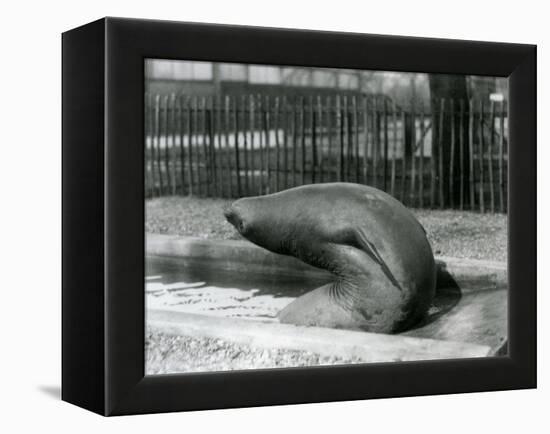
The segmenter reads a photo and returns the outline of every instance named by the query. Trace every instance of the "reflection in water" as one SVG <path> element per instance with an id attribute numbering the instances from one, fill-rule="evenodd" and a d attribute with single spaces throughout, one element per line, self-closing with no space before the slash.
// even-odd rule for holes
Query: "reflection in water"
<path id="1" fill-rule="evenodd" d="M 228 317 L 240 317 L 254 319 L 266 319 L 275 320 L 277 313 L 294 299 L 293 297 L 275 297 L 271 295 L 256 295 L 261 291 L 257 288 L 246 289 L 222 287 L 200 282 L 187 283 L 182 281 L 170 284 L 165 284 L 161 282 L 148 281 L 146 285 L 147 303 L 147 309 L 161 309 Z"/>
<path id="2" fill-rule="evenodd" d="M 291 276 L 262 274 L 252 272 L 226 271 L 219 267 L 202 265 L 174 258 L 148 257 L 146 263 L 145 293 L 147 309 L 159 309 L 218 316 L 275 321 L 279 311 L 299 296 L 325 283 L 323 280 Z"/>

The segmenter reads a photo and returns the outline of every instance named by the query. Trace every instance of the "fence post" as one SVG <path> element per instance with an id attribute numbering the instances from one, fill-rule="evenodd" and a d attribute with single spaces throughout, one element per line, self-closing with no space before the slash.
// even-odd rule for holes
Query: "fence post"
<path id="1" fill-rule="evenodd" d="M 405 201 L 406 179 L 407 170 L 406 157 L 406 134 L 407 130 L 406 125 L 406 114 L 404 108 L 402 108 L 401 111 L 402 136 L 402 147 L 403 151 L 402 162 L 401 190 L 400 196 L 400 200 L 403 204 Z"/>
<path id="2" fill-rule="evenodd" d="M 298 132 L 297 128 L 298 122 L 298 114 L 297 105 L 298 97 L 294 96 L 292 103 L 291 109 L 292 113 L 291 117 L 292 119 L 292 160 L 291 164 L 292 176 L 292 187 L 297 186 L 297 159 L 298 137 Z"/>
<path id="3" fill-rule="evenodd" d="M 343 162 L 344 152 L 343 148 L 342 127 L 341 109 L 340 102 L 340 95 L 336 95 L 336 121 L 337 143 L 338 150 L 337 167 L 337 178 L 340 183 L 343 179 Z"/>
<path id="4" fill-rule="evenodd" d="M 411 136 L 410 140 L 411 144 L 411 174 L 410 197 L 410 206 L 415 206 L 416 204 L 415 195 L 416 191 L 416 155 L 415 157 L 416 149 L 416 101 L 413 99 L 411 107 Z"/>
<path id="5" fill-rule="evenodd" d="M 168 158 L 167 151 L 168 147 L 167 140 L 168 142 L 167 125 L 166 126 L 167 118 L 167 107 L 168 95 L 162 95 L 160 100 L 160 104 L 159 109 L 160 109 L 159 116 L 160 120 L 159 127 L 159 153 L 161 156 L 161 162 L 163 177 L 165 181 L 165 189 L 163 186 L 163 195 L 169 194 L 170 190 L 170 174 L 168 164 Z"/>
<path id="6" fill-rule="evenodd" d="M 384 176 L 383 184 L 383 188 L 386 193 L 387 191 L 388 166 L 388 149 L 389 145 L 388 136 L 388 119 L 387 100 L 384 96 L 383 105 L 384 127 L 384 155 L 383 178 Z"/>
<path id="7" fill-rule="evenodd" d="M 163 121 L 164 143 L 164 164 L 166 175 L 167 180 L 168 194 L 172 191 L 172 183 L 170 165 L 170 158 L 169 125 L 169 96 L 165 95 L 163 99 L 164 103 L 163 105 L 164 107 L 163 114 L 164 112 Z"/>
<path id="8" fill-rule="evenodd" d="M 251 187 L 254 193 L 252 194 L 257 194 L 256 183 L 256 171 L 255 169 L 256 165 L 255 132 L 255 113 L 254 95 L 249 94 L 248 97 L 249 121 L 248 122 L 250 137 L 250 159 L 249 168 L 251 172 Z M 261 193 L 261 177 L 260 179 L 260 195 Z"/>
<path id="9" fill-rule="evenodd" d="M 373 166 L 373 181 L 372 185 L 375 187 L 378 187 L 378 156 L 380 135 L 379 124 L 378 101 L 377 97 L 375 96 L 372 101 L 372 121 L 373 125 L 372 132 Z"/>
<path id="10" fill-rule="evenodd" d="M 260 195 L 263 195 L 265 190 L 267 193 L 267 189 L 265 189 L 264 181 L 265 163 L 265 139 L 263 127 L 264 118 L 262 113 L 263 109 L 263 102 L 261 97 L 258 93 L 255 97 L 255 109 L 257 109 L 258 117 L 257 128 L 258 126 L 258 135 L 259 143 L 258 141 L 259 151 L 259 163 L 260 167 L 259 174 Z"/>
<path id="11" fill-rule="evenodd" d="M 163 196 L 165 195 L 165 186 L 168 182 L 164 164 L 165 162 L 164 153 L 162 145 L 162 138 L 164 118 L 163 116 L 164 108 L 164 97 L 159 94 L 158 107 L 159 108 L 155 107 L 157 114 L 157 164 L 159 173 L 160 185 L 160 195 Z"/>
<path id="12" fill-rule="evenodd" d="M 240 99 L 241 103 L 242 130 L 243 146 L 243 154 L 242 156 L 244 179 L 245 177 L 244 188 L 245 195 L 250 195 L 249 167 L 249 160 L 248 156 L 249 152 L 247 132 L 247 122 L 248 118 L 247 113 L 247 103 L 246 98 L 243 94 Z"/>
<path id="13" fill-rule="evenodd" d="M 193 103 L 194 119 L 193 130 L 195 137 L 194 143 L 195 145 L 194 154 L 196 162 L 196 175 L 197 173 L 196 182 L 196 187 L 197 195 L 201 197 L 203 190 L 201 173 L 204 171 L 201 166 L 201 162 L 200 129 L 200 124 L 199 119 L 201 111 L 200 108 L 200 102 L 198 97 L 195 97 Z"/>
<path id="14" fill-rule="evenodd" d="M 363 183 L 367 185 L 368 183 L 368 166 L 369 148 L 368 131 L 369 133 L 368 124 L 368 99 L 365 94 L 363 97 L 363 116 L 364 138 L 363 173 Z"/>
<path id="15" fill-rule="evenodd" d="M 460 110 L 459 127 L 459 131 L 460 137 L 459 135 L 460 159 L 460 209 L 463 210 L 464 208 L 464 100 L 460 98 Z"/>
<path id="16" fill-rule="evenodd" d="M 311 183 L 316 183 L 317 154 L 317 146 L 316 123 L 316 118 L 315 120 L 316 112 L 314 109 L 313 96 L 310 96 L 309 101 L 309 110 L 311 138 L 311 144 L 312 150 L 311 157 L 312 155 L 311 168 Z"/>
<path id="17" fill-rule="evenodd" d="M 354 140 L 354 129 L 353 114 L 352 97 L 348 98 L 347 99 L 346 106 L 345 106 L 347 122 L 347 166 L 346 179 L 348 182 L 352 181 L 354 171 L 354 153 L 355 149 Z"/>
<path id="18" fill-rule="evenodd" d="M 495 211 L 495 201 L 493 173 L 493 146 L 495 133 L 494 129 L 495 117 L 495 108 L 494 101 L 491 101 L 490 106 L 490 130 L 489 132 L 490 136 L 488 146 L 488 169 L 490 189 L 490 208 L 492 213 L 496 212 Z"/>
<path id="19" fill-rule="evenodd" d="M 397 140 L 397 126 L 396 109 L 396 105 L 394 100 L 392 100 L 392 139 L 393 137 L 392 144 L 392 153 L 391 176 L 391 182 L 390 187 L 391 195 L 395 197 L 395 188 L 396 166 Z"/>
<path id="20" fill-rule="evenodd" d="M 235 156 L 235 166 L 237 185 L 237 197 L 241 197 L 242 193 L 241 180 L 240 166 L 239 149 L 239 128 L 238 105 L 238 99 L 235 95 L 234 100 L 234 125 L 235 129 L 234 134 L 234 140 L 235 144 L 234 148 Z"/>
<path id="21" fill-rule="evenodd" d="M 164 195 L 164 186 L 162 170 L 162 161 L 160 141 L 160 95 L 156 95 L 155 100 L 155 142 L 156 148 L 157 164 L 159 184 L 158 195 Z"/>
<path id="22" fill-rule="evenodd" d="M 149 160 L 150 166 L 150 191 L 151 197 L 155 196 L 156 183 L 155 182 L 155 142 L 154 144 L 155 138 L 154 130 L 155 122 L 155 115 L 153 103 L 153 97 L 150 93 L 147 98 L 148 116 L 148 127 L 150 151 L 150 156 Z"/>
<path id="23" fill-rule="evenodd" d="M 207 129 L 207 116 L 206 97 L 203 96 L 201 99 L 201 140 L 203 156 L 202 160 L 204 163 L 204 186 L 203 190 L 206 197 L 209 197 L 211 193 L 210 190 L 211 168 L 209 162 L 209 154 L 208 152 L 209 148 L 207 144 L 207 138 L 208 134 Z"/>
<path id="24" fill-rule="evenodd" d="M 194 138 L 193 142 L 194 150 L 193 155 L 195 159 L 193 163 L 196 175 L 195 180 L 195 190 L 198 197 L 202 196 L 202 188 L 203 190 L 201 179 L 202 179 L 201 172 L 202 174 L 201 159 L 200 132 L 200 102 L 199 97 L 195 96 L 193 98 L 193 132 Z"/>
<path id="25" fill-rule="evenodd" d="M 282 104 L 283 136 L 283 154 L 284 162 L 283 160 L 284 172 L 284 189 L 287 189 L 289 186 L 289 176 L 288 153 L 288 120 L 289 114 L 287 100 L 286 96 L 283 96 Z"/>
<path id="26" fill-rule="evenodd" d="M 318 95 L 316 99 L 317 107 L 317 117 L 319 133 L 318 159 L 320 180 L 321 183 L 324 182 L 324 150 L 323 127 L 327 125 L 323 123 L 323 110 L 322 106 L 321 97 Z"/>
<path id="27" fill-rule="evenodd" d="M 212 184 L 215 196 L 217 197 L 219 196 L 217 176 L 216 153 L 214 139 L 215 118 L 214 107 L 214 101 L 213 96 L 208 98 L 207 105 L 207 119 L 206 117 L 208 134 L 209 162 L 210 166 L 211 178 L 207 181 Z"/>
<path id="28" fill-rule="evenodd" d="M 420 208 L 424 208 L 424 153 L 425 135 L 426 133 L 425 128 L 425 124 L 424 105 L 421 101 L 420 106 L 420 139 L 419 143 L 420 151 L 419 174 L 419 204 Z"/>
<path id="29" fill-rule="evenodd" d="M 170 151 L 169 155 L 171 170 L 171 192 L 173 196 L 175 196 L 177 187 L 176 172 L 176 162 L 177 158 L 176 151 L 176 141 L 175 143 L 176 133 L 175 135 L 176 128 L 175 124 L 176 120 L 176 100 L 175 93 L 171 93 L 169 100 L 168 108 L 170 115 L 169 120 L 170 142 Z"/>
<path id="30" fill-rule="evenodd" d="M 194 115 L 192 103 L 192 99 L 190 97 L 187 101 L 188 138 L 188 179 L 189 189 L 188 187 L 189 196 L 193 196 L 193 185 L 194 181 L 193 168 L 193 137 L 194 131 L 193 127 L 194 123 L 193 118 Z"/>
<path id="31" fill-rule="evenodd" d="M 235 130 L 236 144 L 242 143 L 243 147 L 237 150 L 236 153 L 238 159 L 237 164 L 239 170 L 237 177 L 240 183 L 241 190 L 240 195 L 247 195 L 249 191 L 248 170 L 247 171 L 248 166 L 247 159 L 248 155 L 247 144 L 247 133 L 246 98 L 243 96 L 234 95 L 235 107 L 235 119 L 236 125 Z M 244 180 L 243 182 L 242 175 L 244 173 Z"/>
<path id="32" fill-rule="evenodd" d="M 443 209 L 445 205 L 444 202 L 444 175 L 443 166 L 444 156 L 443 149 L 444 151 L 443 142 L 443 130 L 444 126 L 445 106 L 445 100 L 446 99 L 442 98 L 440 104 L 439 134 L 438 141 L 438 148 L 439 178 L 439 184 L 438 182 L 439 190 L 439 204 L 441 209 Z"/>
<path id="33" fill-rule="evenodd" d="M 350 162 L 351 146 L 350 141 L 349 108 L 347 95 L 344 94 L 342 104 L 342 136 L 343 168 L 343 173 L 344 181 L 348 183 L 350 176 Z"/>
<path id="34" fill-rule="evenodd" d="M 222 96 L 218 95 L 213 98 L 214 116 L 216 120 L 215 123 L 216 127 L 214 131 L 215 131 L 215 136 L 217 140 L 216 155 L 216 162 L 218 186 L 219 197 L 224 197 L 224 190 L 223 169 L 222 164 L 223 160 L 222 137 L 222 102 L 221 97 Z"/>
<path id="35" fill-rule="evenodd" d="M 500 117 L 500 121 L 499 125 L 500 129 L 499 150 L 499 179 L 500 211 L 505 213 L 505 206 L 504 183 L 504 160 L 503 156 L 504 150 L 504 123 L 505 119 L 504 112 L 504 107 L 505 103 L 503 100 L 501 103 Z"/>
<path id="36" fill-rule="evenodd" d="M 327 96 L 327 118 L 328 140 L 328 148 L 327 152 L 328 158 L 328 175 L 329 181 L 333 181 L 333 162 L 338 158 L 334 159 L 333 156 L 336 153 L 335 148 L 333 140 L 333 121 L 332 98 L 329 96 Z"/>
<path id="37" fill-rule="evenodd" d="M 359 183 L 360 181 L 360 165 L 359 140 L 359 131 L 358 114 L 356 97 L 355 94 L 352 98 L 352 120 L 353 128 L 354 136 L 353 134 L 354 152 L 355 174 L 354 182 Z"/>
<path id="38" fill-rule="evenodd" d="M 355 180 L 355 148 L 354 135 L 355 137 L 354 129 L 353 100 L 353 96 L 350 96 L 347 100 L 346 104 L 347 132 L 347 167 L 346 178 L 347 182 L 351 182 Z"/>
<path id="39" fill-rule="evenodd" d="M 455 114 L 454 99 L 450 99 L 450 115 L 451 137 L 450 159 L 449 176 L 449 184 L 450 206 L 452 208 L 454 208 L 454 166 L 455 144 Z"/>
<path id="40" fill-rule="evenodd" d="M 435 187 L 437 175 L 436 173 L 437 169 L 436 166 L 437 162 L 436 157 L 436 143 L 437 141 L 435 125 L 436 127 L 438 120 L 438 114 L 436 105 L 436 101 L 435 99 L 431 106 L 432 137 L 431 144 L 430 179 L 430 206 L 433 210 L 435 207 Z"/>
<path id="41" fill-rule="evenodd" d="M 280 124 L 279 109 L 279 98 L 277 95 L 274 100 L 273 114 L 272 119 L 273 119 L 272 124 L 274 132 L 275 144 L 275 185 L 274 192 L 278 192 L 280 187 L 280 147 L 279 130 Z"/>
<path id="42" fill-rule="evenodd" d="M 475 116 L 474 109 L 475 111 L 474 100 L 470 97 L 469 104 L 469 176 L 470 206 L 470 210 L 474 211 L 475 207 L 475 203 L 474 180 L 475 182 L 474 173 L 474 148 L 473 144 L 474 138 L 474 124 Z"/>
<path id="43" fill-rule="evenodd" d="M 299 98 L 300 104 L 299 103 L 300 136 L 301 159 L 300 172 L 300 185 L 305 185 L 306 157 L 305 132 L 305 106 L 304 97 Z"/>
<path id="44" fill-rule="evenodd" d="M 184 130 L 185 126 L 184 119 L 184 112 L 183 95 L 179 94 L 177 97 L 178 113 L 178 129 L 179 137 L 180 159 L 180 178 L 181 184 L 180 195 L 184 196 L 185 192 L 185 161 L 184 138 L 185 134 Z"/>
<path id="45" fill-rule="evenodd" d="M 483 213 L 485 212 L 484 194 L 484 123 L 484 109 L 483 100 L 480 100 L 479 128 L 479 161 L 480 173 L 479 188 L 480 208 L 480 212 Z"/>
<path id="46" fill-rule="evenodd" d="M 265 97 L 265 103 L 263 106 L 263 117 L 264 121 L 265 141 L 266 174 L 267 182 L 266 193 L 270 194 L 271 190 L 271 153 L 270 128 L 270 102 L 269 97 L 267 94 Z"/>
<path id="47" fill-rule="evenodd" d="M 229 95 L 225 95 L 224 116 L 224 125 L 225 147 L 225 157 L 228 192 L 230 198 L 234 197 L 233 196 L 233 182 L 231 158 L 230 141 L 230 99 Z"/>

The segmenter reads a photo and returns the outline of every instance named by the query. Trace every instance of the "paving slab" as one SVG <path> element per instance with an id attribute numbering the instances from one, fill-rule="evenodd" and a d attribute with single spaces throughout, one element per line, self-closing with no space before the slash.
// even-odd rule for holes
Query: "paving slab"
<path id="1" fill-rule="evenodd" d="M 217 317 L 169 311 L 161 311 L 149 310 L 147 314 L 147 324 L 151 329 L 168 335 L 215 338 L 259 348 L 280 348 L 307 351 L 325 356 L 336 356 L 346 358 L 359 358 L 368 363 L 377 362 L 404 361 L 485 357 L 490 355 L 491 349 L 487 346 L 468 343 L 362 332 L 316 327 L 305 327 L 276 323 L 266 323 L 240 319 Z"/>

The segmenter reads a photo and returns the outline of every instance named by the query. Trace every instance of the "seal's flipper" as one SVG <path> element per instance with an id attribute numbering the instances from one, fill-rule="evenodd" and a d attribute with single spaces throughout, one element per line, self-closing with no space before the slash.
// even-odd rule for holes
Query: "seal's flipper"
<path id="1" fill-rule="evenodd" d="M 399 283 L 396 279 L 384 260 L 380 255 L 375 245 L 368 239 L 364 230 L 360 229 L 352 230 L 352 237 L 350 245 L 358 248 L 364 252 L 375 262 L 380 266 L 383 272 L 396 288 L 402 291 L 401 285 Z"/>
<path id="2" fill-rule="evenodd" d="M 305 294 L 298 298 L 283 309 L 278 315 L 279 322 L 305 326 L 316 326 L 345 329 L 379 331 L 389 332 L 390 330 L 379 330 L 374 327 L 380 325 L 375 321 L 369 319 L 370 315 L 365 312 L 358 312 L 351 306 L 349 306 L 345 303 L 336 303 L 334 297 L 331 293 L 333 284 L 327 284 Z"/>

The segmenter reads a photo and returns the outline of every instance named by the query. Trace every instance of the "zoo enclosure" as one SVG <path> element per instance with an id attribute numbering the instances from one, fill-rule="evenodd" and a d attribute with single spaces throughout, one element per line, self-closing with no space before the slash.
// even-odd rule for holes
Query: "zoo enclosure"
<path id="1" fill-rule="evenodd" d="M 366 184 L 382 189 L 411 207 L 465 209 L 495 212 L 506 212 L 507 203 L 508 129 L 506 102 L 439 100 L 427 106 L 411 104 L 408 111 L 382 96 L 275 97 L 256 95 L 214 97 L 171 95 L 145 95 L 145 193 L 147 197 L 170 195 L 192 195 L 208 197 L 236 197 L 267 194 L 304 184 L 338 181 Z"/>

